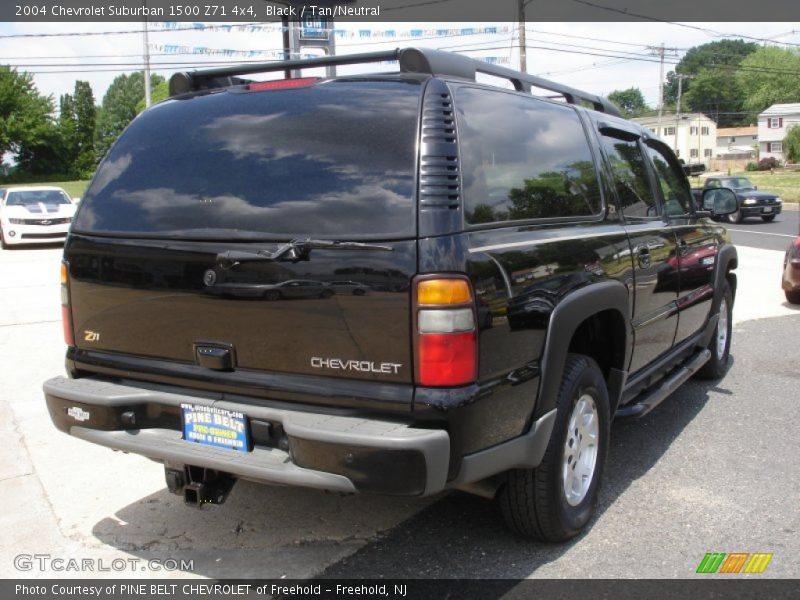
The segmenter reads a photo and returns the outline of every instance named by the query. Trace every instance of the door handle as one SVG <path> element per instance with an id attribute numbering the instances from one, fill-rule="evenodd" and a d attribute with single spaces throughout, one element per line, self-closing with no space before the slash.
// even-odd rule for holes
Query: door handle
<path id="1" fill-rule="evenodd" d="M 651 267 L 651 260 L 649 246 L 642 244 L 637 247 L 637 259 L 640 267 L 644 269 Z"/>

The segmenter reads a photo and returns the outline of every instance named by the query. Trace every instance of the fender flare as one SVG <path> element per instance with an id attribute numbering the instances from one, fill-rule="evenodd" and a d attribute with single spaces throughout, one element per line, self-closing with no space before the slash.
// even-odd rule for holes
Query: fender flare
<path id="1" fill-rule="evenodd" d="M 720 248 L 717 254 L 714 276 L 714 293 L 711 314 L 716 314 L 722 297 L 722 292 L 726 278 L 730 270 L 735 269 L 738 264 L 738 253 L 735 247 L 729 243 L 725 243 Z M 736 279 L 735 274 L 730 274 L 734 277 L 731 283 L 731 292 L 735 298 L 736 286 Z"/>
<path id="2" fill-rule="evenodd" d="M 628 365 L 631 357 L 633 338 L 629 315 L 629 292 L 624 284 L 615 280 L 607 280 L 586 286 L 566 296 L 554 309 L 549 322 L 544 349 L 540 363 L 541 376 L 538 394 L 532 417 L 534 421 L 555 408 L 559 389 L 570 343 L 575 332 L 582 322 L 593 315 L 606 310 L 615 310 L 619 312 L 625 324 L 625 359 L 623 367 Z M 609 377 L 610 388 L 609 395 L 613 410 L 625 381 L 625 371 L 618 371 Z"/>

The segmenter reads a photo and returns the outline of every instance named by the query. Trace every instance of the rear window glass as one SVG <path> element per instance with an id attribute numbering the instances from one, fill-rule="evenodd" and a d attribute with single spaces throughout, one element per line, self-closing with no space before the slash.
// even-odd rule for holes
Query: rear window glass
<path id="1" fill-rule="evenodd" d="M 471 224 L 558 217 L 584 217 L 598 214 L 601 209 L 601 197 L 593 159 L 584 130 L 576 112 L 571 108 L 516 94 L 466 87 L 462 87 L 456 95 L 458 133 L 461 144 L 466 221 Z"/>
<path id="2" fill-rule="evenodd" d="M 414 180 L 415 152 L 420 84 L 391 81 L 331 82 L 300 89 L 250 92 L 228 91 L 160 104 L 137 118 L 113 147 L 86 192 L 72 230 L 99 233 L 186 235 L 190 237 L 274 238 L 279 239 L 306 236 L 349 239 L 411 236 L 415 234 Z"/>

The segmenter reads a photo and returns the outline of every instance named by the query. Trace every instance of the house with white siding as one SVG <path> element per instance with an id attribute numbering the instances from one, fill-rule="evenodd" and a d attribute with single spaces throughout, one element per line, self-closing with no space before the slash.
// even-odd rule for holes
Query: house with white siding
<path id="1" fill-rule="evenodd" d="M 758 115 L 758 127 L 759 159 L 773 157 L 783 162 L 785 161 L 783 142 L 789 129 L 794 126 L 800 124 L 800 103 L 792 103 L 788 104 L 774 104 Z"/>
<path id="2" fill-rule="evenodd" d="M 681 114 L 680 117 L 673 116 L 651 117 L 635 118 L 631 120 L 645 126 L 675 151 L 677 157 L 681 159 L 687 164 L 704 163 L 714 156 L 714 151 L 717 144 L 717 128 L 715 122 L 702 113 Z"/>

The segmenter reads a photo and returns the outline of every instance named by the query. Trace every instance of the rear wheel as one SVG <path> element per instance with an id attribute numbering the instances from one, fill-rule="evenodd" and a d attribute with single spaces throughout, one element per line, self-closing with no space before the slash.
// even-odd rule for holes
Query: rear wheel
<path id="1" fill-rule="evenodd" d="M 568 354 L 558 398 L 556 419 L 549 443 L 541 464 L 535 469 L 516 469 L 506 473 L 506 482 L 498 494 L 498 503 L 504 518 L 509 527 L 525 537 L 548 542 L 559 542 L 567 540 L 578 534 L 592 518 L 596 504 L 599 485 L 609 445 L 610 412 L 607 388 L 601 370 L 593 359 L 584 355 Z"/>
<path id="2" fill-rule="evenodd" d="M 711 342 L 708 347 L 711 352 L 711 357 L 705 365 L 697 372 L 697 376 L 702 379 L 718 379 L 724 375 L 727 369 L 732 333 L 732 309 L 733 301 L 730 288 L 726 281 L 719 309 L 719 318 Z"/>
<path id="3" fill-rule="evenodd" d="M 786 290 L 785 295 L 788 302 L 794 304 L 800 304 L 800 291 L 798 290 L 790 291 Z"/>
<path id="4" fill-rule="evenodd" d="M 776 215 L 772 214 L 773 215 L 764 215 L 761 217 L 764 222 L 770 222 L 774 221 Z"/>

